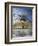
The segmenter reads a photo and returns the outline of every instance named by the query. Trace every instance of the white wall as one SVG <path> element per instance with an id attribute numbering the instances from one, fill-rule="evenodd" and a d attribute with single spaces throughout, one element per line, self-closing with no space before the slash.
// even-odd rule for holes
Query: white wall
<path id="1" fill-rule="evenodd" d="M 4 20 L 5 16 L 4 17 L 5 12 L 4 14 L 5 10 L 4 7 L 5 9 L 4 4 L 4 2 L 9 1 L 11 0 L 0 0 L 0 46 L 38 46 L 38 42 L 30 43 L 26 43 L 16 44 L 12 44 L 8 45 L 4 44 L 4 39 L 5 35 L 3 34 L 5 33 L 4 26 L 5 28 L 4 24 L 5 24 Z M 10 1 L 16 2 L 20 2 L 31 3 L 37 3 L 38 5 L 38 0 L 12 0 Z"/>

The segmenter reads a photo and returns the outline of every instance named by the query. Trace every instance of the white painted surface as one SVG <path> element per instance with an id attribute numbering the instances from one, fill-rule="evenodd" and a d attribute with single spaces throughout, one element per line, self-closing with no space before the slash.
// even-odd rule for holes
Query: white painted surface
<path id="1" fill-rule="evenodd" d="M 5 39 L 4 41 L 5 34 L 4 36 L 5 29 L 4 26 L 5 28 L 4 23 L 5 25 L 4 20 L 4 13 L 5 15 L 4 10 L 4 2 L 8 1 L 19 2 L 31 3 L 37 3 L 38 5 L 38 0 L 0 0 L 0 46 L 38 46 L 38 42 L 31 43 L 27 43 L 15 44 L 10 44 L 8 45 L 4 43 Z M 37 19 L 37 21 L 38 21 L 38 20 Z"/>
<path id="2" fill-rule="evenodd" d="M 38 4 L 37 6 L 37 42 L 38 40 Z"/>

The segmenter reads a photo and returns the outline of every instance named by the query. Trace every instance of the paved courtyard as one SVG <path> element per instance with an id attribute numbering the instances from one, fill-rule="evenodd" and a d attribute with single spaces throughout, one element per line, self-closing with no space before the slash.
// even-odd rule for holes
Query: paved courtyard
<path id="1" fill-rule="evenodd" d="M 32 34 L 32 29 L 14 29 L 12 32 L 12 37 L 20 37 L 31 36 Z"/>

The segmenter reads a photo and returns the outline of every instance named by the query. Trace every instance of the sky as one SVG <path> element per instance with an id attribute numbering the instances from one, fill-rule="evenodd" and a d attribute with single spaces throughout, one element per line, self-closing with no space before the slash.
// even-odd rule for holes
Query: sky
<path id="1" fill-rule="evenodd" d="M 32 21 L 32 8 L 28 7 L 13 7 L 12 5 L 12 10 L 11 8 L 12 12 L 13 20 L 15 21 L 20 19 L 21 17 L 18 16 L 20 15 L 25 15 L 28 19 Z"/>

